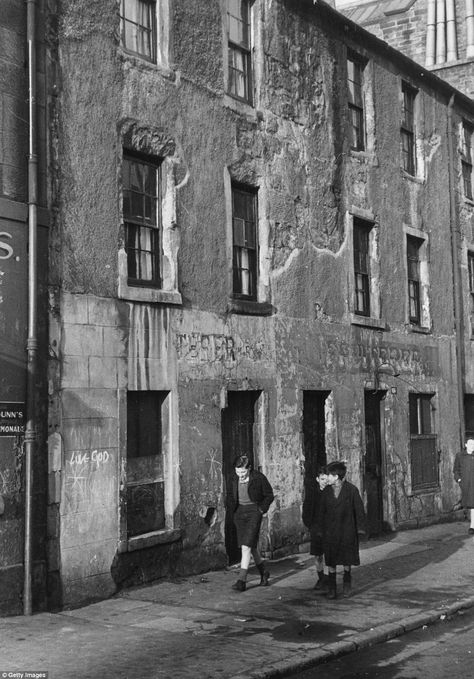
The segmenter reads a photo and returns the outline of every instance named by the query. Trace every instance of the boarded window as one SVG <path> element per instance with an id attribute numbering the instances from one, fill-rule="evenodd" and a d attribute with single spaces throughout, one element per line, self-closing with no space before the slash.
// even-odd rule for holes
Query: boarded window
<path id="1" fill-rule="evenodd" d="M 164 490 L 162 411 L 167 392 L 149 391 L 128 391 L 127 396 L 127 531 L 128 537 L 142 534 L 165 528 Z"/>
<path id="2" fill-rule="evenodd" d="M 414 491 L 435 488 L 439 486 L 437 441 L 437 437 L 433 431 L 432 416 L 432 395 L 420 394 L 409 394 L 410 447 L 412 490 Z"/>

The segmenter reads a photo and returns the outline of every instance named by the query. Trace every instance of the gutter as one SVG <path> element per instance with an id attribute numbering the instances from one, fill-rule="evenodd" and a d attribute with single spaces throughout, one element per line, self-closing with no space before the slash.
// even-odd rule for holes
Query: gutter
<path id="1" fill-rule="evenodd" d="M 37 0 L 26 0 L 27 14 L 28 81 L 28 107 L 29 111 L 28 130 L 28 323 L 27 356 L 26 415 L 25 438 L 25 484 L 24 571 L 23 611 L 25 615 L 32 615 L 32 497 L 33 475 L 32 464 L 37 435 L 36 428 L 36 403 L 37 341 L 37 226 L 38 162 L 36 150 L 37 140 L 36 103 L 36 8 Z"/>
<path id="2" fill-rule="evenodd" d="M 455 96 L 454 92 L 449 101 L 447 112 L 447 129 L 449 190 L 451 245 L 451 250 L 453 274 L 454 325 L 455 329 L 457 386 L 459 409 L 460 442 L 464 444 L 464 371 L 465 367 L 464 344 L 464 321 L 462 291 L 459 267 L 459 244 L 455 204 L 454 164 L 453 121 L 453 111 Z"/>

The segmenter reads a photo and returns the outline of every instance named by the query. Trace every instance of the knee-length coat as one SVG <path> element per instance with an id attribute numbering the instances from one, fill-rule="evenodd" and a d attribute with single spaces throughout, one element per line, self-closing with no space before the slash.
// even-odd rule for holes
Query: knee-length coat
<path id="1" fill-rule="evenodd" d="M 363 504 L 358 488 L 349 482 L 344 481 L 337 499 L 332 486 L 326 487 L 322 493 L 321 500 L 319 522 L 323 543 L 325 560 L 327 565 L 333 567 L 337 565 L 360 565 L 359 548 L 359 533 L 366 533 L 366 518 Z"/>
<path id="2" fill-rule="evenodd" d="M 459 481 L 461 490 L 461 503 L 464 508 L 474 508 L 474 454 L 469 454 L 466 452 L 456 454 L 453 471 L 456 482 Z"/>

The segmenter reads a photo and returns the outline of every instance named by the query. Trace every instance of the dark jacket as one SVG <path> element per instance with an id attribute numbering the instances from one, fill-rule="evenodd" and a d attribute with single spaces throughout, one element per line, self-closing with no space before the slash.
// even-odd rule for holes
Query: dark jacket
<path id="1" fill-rule="evenodd" d="M 322 493 L 323 492 L 315 479 L 308 479 L 305 483 L 304 496 L 302 512 L 302 520 L 305 527 L 309 529 L 311 533 L 317 535 L 318 523 L 320 512 Z"/>
<path id="2" fill-rule="evenodd" d="M 457 482 L 460 478 L 461 496 L 461 503 L 464 508 L 474 508 L 474 454 L 468 454 L 467 452 L 457 453 L 455 460 L 453 469 L 454 477 Z"/>
<path id="3" fill-rule="evenodd" d="M 251 470 L 249 476 L 248 493 L 250 498 L 258 507 L 263 515 L 267 512 L 274 499 L 274 496 L 272 488 L 268 480 L 264 474 L 255 470 Z M 238 508 L 238 478 L 235 474 L 232 483 L 232 504 L 234 511 Z"/>
<path id="4" fill-rule="evenodd" d="M 360 565 L 359 550 L 359 541 L 358 534 L 366 532 L 366 518 L 363 504 L 358 488 L 345 480 L 336 499 L 332 485 L 327 487 L 322 491 L 319 524 L 323 539 L 325 561 L 327 565 L 332 567 L 338 565 Z"/>

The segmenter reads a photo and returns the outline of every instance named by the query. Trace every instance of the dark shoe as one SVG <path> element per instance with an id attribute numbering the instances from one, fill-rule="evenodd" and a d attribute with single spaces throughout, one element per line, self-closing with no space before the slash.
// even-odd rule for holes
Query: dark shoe
<path id="1" fill-rule="evenodd" d="M 232 589 L 233 589 L 239 592 L 242 592 L 246 591 L 246 582 L 242 580 L 238 580 L 232 585 Z"/>
<path id="2" fill-rule="evenodd" d="M 352 590 L 351 586 L 351 582 L 350 581 L 348 582 L 343 582 L 343 597 L 347 598 L 351 596 Z"/>
<path id="3" fill-rule="evenodd" d="M 329 573 L 328 576 L 328 586 L 327 599 L 336 599 L 337 597 L 336 577 L 336 573 Z"/>
<path id="4" fill-rule="evenodd" d="M 328 585 L 326 577 L 324 575 L 322 576 L 318 576 L 318 579 L 315 584 L 313 588 L 315 591 L 321 594 L 327 594 L 328 590 Z"/>
<path id="5" fill-rule="evenodd" d="M 262 562 L 256 566 L 261 576 L 260 583 L 261 586 L 268 586 L 268 581 L 270 577 L 270 573 L 266 570 L 263 562 Z"/>
<path id="6" fill-rule="evenodd" d="M 468 531 L 469 534 L 474 534 L 474 528 L 469 528 Z"/>

